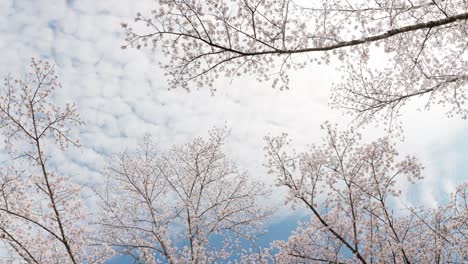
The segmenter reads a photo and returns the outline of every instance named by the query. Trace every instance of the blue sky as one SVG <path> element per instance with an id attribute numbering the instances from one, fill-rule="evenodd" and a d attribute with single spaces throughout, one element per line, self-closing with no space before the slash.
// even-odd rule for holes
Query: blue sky
<path id="1" fill-rule="evenodd" d="M 270 243 L 276 240 L 285 240 L 288 238 L 292 231 L 296 229 L 298 220 L 304 222 L 309 219 L 309 215 L 303 215 L 299 217 L 297 216 L 291 216 L 283 218 L 280 222 L 272 222 L 268 224 L 269 231 L 259 236 L 256 242 L 256 246 L 261 247 L 269 247 Z M 113 258 L 106 262 L 106 264 L 121 264 L 130 263 L 133 259 L 128 256 L 120 256 L 118 255 L 113 257 Z M 248 249 L 248 246 L 245 248 Z"/>
<path id="2" fill-rule="evenodd" d="M 207 89 L 188 93 L 182 90 L 168 91 L 166 81 L 157 66 L 158 54 L 151 51 L 121 50 L 123 35 L 119 27 L 121 21 L 132 21 L 135 14 L 139 11 L 149 10 L 154 4 L 152 0 L 127 1 L 63 0 L 0 0 L 0 72 L 4 77 L 9 73 L 18 76 L 24 74 L 31 57 L 47 59 L 55 64 L 63 87 L 56 95 L 56 103 L 75 102 L 86 124 L 76 132 L 83 145 L 81 149 L 64 153 L 54 150 L 54 166 L 81 184 L 92 184 L 101 182 L 103 178 L 101 173 L 109 155 L 134 146 L 136 141 L 146 133 L 152 133 L 163 148 L 188 141 L 197 136 L 204 136 L 210 128 L 226 124 L 233 129 L 225 149 L 229 157 L 256 179 L 269 183 L 274 182 L 264 169 L 263 137 L 268 134 L 276 135 L 282 132 L 288 132 L 299 149 L 320 139 L 319 127 L 326 119 L 344 126 L 352 119 L 329 107 L 330 85 L 337 80 L 337 72 L 330 66 L 311 66 L 291 74 L 291 91 L 275 91 L 267 84 L 257 82 L 247 77 L 233 81 L 221 79 L 215 83 L 218 92 L 212 97 Z M 418 103 L 405 108 L 401 123 L 405 131 L 405 141 L 397 143 L 402 154 L 415 154 L 424 162 L 426 180 L 417 189 L 407 193 L 404 199 L 436 205 L 437 196 L 449 192 L 457 182 L 467 179 L 468 164 L 464 161 L 468 155 L 467 122 L 456 118 L 445 118 L 444 109 L 435 107 L 429 111 L 417 111 Z M 283 206 L 283 192 L 278 189 L 272 199 L 264 202 L 279 208 L 274 227 L 277 231 L 268 235 L 268 240 L 283 238 L 300 213 L 291 211 Z M 383 129 L 371 127 L 364 132 L 365 137 L 372 138 L 383 135 Z M 91 197 L 90 193 L 84 193 L 85 198 Z"/>

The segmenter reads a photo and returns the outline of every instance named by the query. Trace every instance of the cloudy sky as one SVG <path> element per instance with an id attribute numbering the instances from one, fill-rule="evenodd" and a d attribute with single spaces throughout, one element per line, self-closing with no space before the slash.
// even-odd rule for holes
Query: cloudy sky
<path id="1" fill-rule="evenodd" d="M 215 85 L 218 91 L 213 97 L 208 90 L 187 92 L 180 90 L 168 91 L 166 81 L 156 62 L 159 58 L 151 51 L 121 50 L 123 35 L 119 24 L 123 21 L 131 21 L 137 12 L 148 12 L 155 4 L 150 0 L 129 1 L 79 0 L 0 0 L 0 72 L 4 77 L 9 73 L 15 76 L 23 76 L 32 57 L 42 58 L 54 63 L 63 87 L 56 95 L 57 103 L 75 102 L 86 125 L 80 128 L 79 137 L 83 145 L 81 149 L 55 155 L 54 163 L 58 170 L 65 172 L 78 182 L 88 184 L 102 181 L 102 171 L 110 154 L 132 147 L 138 139 L 146 133 L 151 133 L 163 148 L 179 143 L 187 142 L 197 136 L 204 136 L 211 127 L 227 125 L 233 130 L 226 148 L 226 153 L 253 177 L 269 183 L 274 182 L 264 169 L 263 136 L 288 132 L 298 148 L 317 141 L 321 138 L 319 127 L 326 120 L 346 126 L 351 118 L 328 106 L 330 88 L 337 75 L 332 67 L 310 66 L 303 70 L 291 73 L 292 89 L 287 91 L 274 90 L 267 84 L 259 83 L 248 77 L 233 81 L 221 79 Z M 417 155 L 424 163 L 426 180 L 422 183 L 417 192 L 408 192 L 407 199 L 418 200 L 434 206 L 437 195 L 449 192 L 456 183 L 467 179 L 468 165 L 464 162 L 468 154 L 468 122 L 455 118 L 445 118 L 443 109 L 434 108 L 429 111 L 417 111 L 415 106 L 405 108 L 402 123 L 405 133 L 405 140 L 398 143 L 400 153 Z M 368 128 L 364 133 L 369 137 L 384 135 L 383 127 Z M 269 203 L 281 205 L 281 195 L 276 195 Z M 280 210 L 282 216 L 295 213 L 285 210 Z"/>

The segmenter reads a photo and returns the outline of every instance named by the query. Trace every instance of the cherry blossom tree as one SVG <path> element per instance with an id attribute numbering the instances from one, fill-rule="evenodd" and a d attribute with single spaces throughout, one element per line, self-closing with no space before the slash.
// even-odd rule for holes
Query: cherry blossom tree
<path id="1" fill-rule="evenodd" d="M 3 163 L 0 170 L 0 241 L 9 251 L 9 262 L 14 263 L 101 263 L 103 255 L 93 254 L 93 250 L 88 247 L 87 230 L 83 223 L 85 219 L 85 213 L 79 197 L 80 187 L 72 182 L 68 176 L 57 173 L 49 162 L 50 158 L 48 154 L 55 146 L 65 150 L 68 145 L 78 146 L 78 142 L 70 138 L 70 131 L 73 126 L 82 124 L 75 107 L 68 103 L 63 109 L 56 106 L 51 99 L 54 90 L 60 86 L 53 67 L 49 63 L 33 59 L 31 63 L 31 71 L 24 80 L 7 77 L 0 95 L 0 122 L 6 148 L 12 158 Z"/>
<path id="2" fill-rule="evenodd" d="M 287 241 L 276 241 L 273 246 L 279 250 L 278 254 L 271 256 L 278 263 L 307 263 L 311 262 L 344 263 L 354 262 L 363 263 L 465 263 L 468 259 L 467 245 L 468 239 L 467 183 L 460 185 L 449 203 L 437 209 L 417 208 L 407 207 L 406 212 L 395 212 L 401 190 L 398 186 L 403 179 L 413 184 L 422 178 L 421 172 L 422 167 L 414 157 L 398 158 L 398 153 L 388 138 L 382 138 L 368 144 L 361 143 L 360 135 L 352 131 L 338 132 L 335 127 L 328 124 L 322 126 L 327 135 L 322 144 L 311 146 L 310 151 L 297 154 L 287 149 L 290 142 L 285 135 L 278 137 L 266 137 L 270 172 L 276 175 L 278 185 L 285 187 L 290 191 L 287 200 L 295 206 L 303 206 L 311 211 L 311 221 L 302 223 Z"/>
<path id="3" fill-rule="evenodd" d="M 327 64 L 332 61 L 342 75 L 342 81 L 334 86 L 333 104 L 348 110 L 362 121 L 367 121 L 378 115 L 390 121 L 399 114 L 399 109 L 414 97 L 424 97 L 427 101 L 427 108 L 433 104 L 442 104 L 448 107 L 447 114 L 466 118 L 467 110 L 464 103 L 467 99 L 466 86 L 468 80 L 467 37 L 468 2 L 461 0 L 416 0 L 350 1 L 346 0 L 318 1 L 283 0 L 234 0 L 230 1 L 212 0 L 203 1 L 183 0 L 159 0 L 152 12 L 136 14 L 135 25 L 121 23 L 126 33 L 125 44 L 121 47 L 154 48 L 166 56 L 160 60 L 162 68 L 166 70 L 170 87 L 181 87 L 188 90 L 207 86 L 214 92 L 213 81 L 221 76 L 233 78 L 249 73 L 260 81 L 271 81 L 274 87 L 289 88 L 289 71 L 303 68 L 309 64 Z"/>
<path id="4" fill-rule="evenodd" d="M 99 223 L 102 227 L 100 237 L 101 241 L 115 247 L 120 254 L 129 255 L 144 263 L 219 263 L 236 256 L 240 252 L 241 244 L 255 239 L 255 234 L 261 231 L 262 222 L 273 212 L 259 205 L 257 199 L 268 196 L 269 192 L 263 184 L 250 180 L 248 175 L 242 172 L 223 155 L 222 149 L 227 133 L 226 129 L 215 129 L 210 131 L 209 139 L 198 138 L 191 142 L 180 146 L 176 146 L 166 152 L 159 152 L 150 137 L 145 137 L 135 153 L 126 152 L 114 157 L 108 169 L 108 183 L 100 194 L 101 199 L 102 213 Z"/>
<path id="5" fill-rule="evenodd" d="M 408 208 L 415 220 L 415 225 L 420 225 L 418 230 L 412 233 L 411 242 L 414 248 L 418 250 L 423 249 L 421 253 L 417 254 L 416 262 L 427 263 L 463 263 L 468 261 L 468 193 L 468 182 L 464 182 L 457 186 L 452 194 L 448 203 L 435 209 L 413 208 Z"/>

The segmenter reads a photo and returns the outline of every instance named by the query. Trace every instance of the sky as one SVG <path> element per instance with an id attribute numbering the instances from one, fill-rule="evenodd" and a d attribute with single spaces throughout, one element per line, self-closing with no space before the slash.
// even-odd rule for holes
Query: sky
<path id="1" fill-rule="evenodd" d="M 273 184 L 274 180 L 264 167 L 264 136 L 287 132 L 299 150 L 321 139 L 320 125 L 327 120 L 345 127 L 352 118 L 329 106 L 330 87 L 337 79 L 338 74 L 332 66 L 311 65 L 302 70 L 291 73 L 291 89 L 286 91 L 273 90 L 267 83 L 260 83 L 249 77 L 234 80 L 220 79 L 214 84 L 218 91 L 212 96 L 208 89 L 194 90 L 189 93 L 181 89 L 168 91 L 165 77 L 157 65 L 158 55 L 150 50 L 139 51 L 131 49 L 120 50 L 124 38 L 119 24 L 124 21 L 132 21 L 137 12 L 148 12 L 155 4 L 150 0 L 129 1 L 75 0 L 0 0 L 0 75 L 25 76 L 31 57 L 46 59 L 55 65 L 62 87 L 54 97 L 58 105 L 74 101 L 86 124 L 76 131 L 83 147 L 62 153 L 57 151 L 51 164 L 80 184 L 94 184 L 103 181 L 102 172 L 110 155 L 132 147 L 146 133 L 151 133 L 162 148 L 186 142 L 198 136 L 205 136 L 211 127 L 228 125 L 232 132 L 225 148 L 226 154 L 255 179 Z M 397 141 L 399 151 L 403 154 L 415 154 L 425 166 L 424 174 L 426 178 L 418 187 L 407 192 L 403 198 L 411 202 L 417 201 L 426 205 L 435 206 L 439 197 L 451 191 L 457 182 L 467 179 L 468 164 L 464 161 L 468 155 L 468 122 L 457 118 L 446 118 L 443 109 L 435 107 L 428 111 L 418 111 L 416 104 L 404 108 L 401 120 L 406 139 Z M 289 210 L 283 206 L 283 190 L 275 189 L 276 195 L 270 200 L 262 202 L 279 207 L 278 214 L 272 222 L 276 229 L 291 229 L 291 221 L 302 212 Z M 385 135 L 383 128 L 371 126 L 362 133 L 369 138 Z"/>

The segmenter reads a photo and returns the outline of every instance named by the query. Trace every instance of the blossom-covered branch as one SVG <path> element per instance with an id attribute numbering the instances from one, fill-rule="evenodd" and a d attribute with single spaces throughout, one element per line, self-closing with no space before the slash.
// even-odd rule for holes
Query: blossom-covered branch
<path id="1" fill-rule="evenodd" d="M 310 151 L 293 155 L 288 148 L 289 142 L 285 135 L 273 138 L 268 137 L 266 150 L 270 159 L 268 166 L 277 177 L 278 185 L 288 188 L 289 194 L 287 200 L 298 206 L 303 206 L 311 211 L 311 220 L 301 224 L 292 236 L 286 241 L 278 241 L 273 244 L 280 251 L 275 257 L 279 263 L 303 263 L 304 259 L 333 263 L 346 263 L 351 260 L 361 263 L 433 263 L 433 258 L 443 262 L 460 263 L 466 261 L 466 242 L 460 242 L 466 234 L 467 211 L 466 204 L 466 184 L 460 186 L 454 197 L 461 197 L 436 210 L 422 208 L 417 210 L 409 207 L 407 212 L 394 212 L 401 190 L 398 183 L 405 179 L 411 183 L 422 179 L 421 173 L 422 167 L 414 157 L 406 157 L 398 159 L 398 153 L 387 137 L 379 139 L 369 144 L 361 144 L 360 135 L 351 131 L 340 132 L 327 123 L 322 127 L 327 135 L 322 144 L 312 145 Z"/>
<path id="2" fill-rule="evenodd" d="M 32 59 L 31 71 L 24 80 L 7 77 L 0 95 L 0 124 L 7 148 L 12 158 L 0 170 L 0 238 L 11 251 L 11 260 L 29 263 L 82 263 L 86 261 L 90 263 L 102 261 L 99 257 L 94 258 L 84 251 L 88 245 L 85 237 L 86 229 L 80 222 L 84 220 L 84 213 L 79 196 L 80 188 L 67 177 L 57 174 L 48 164 L 49 157 L 46 153 L 55 145 L 63 149 L 69 144 L 78 145 L 78 142 L 71 139 L 69 133 L 71 128 L 82 123 L 74 106 L 68 103 L 63 109 L 56 106 L 51 99 L 54 90 L 60 86 L 53 67 L 49 63 Z"/>
<path id="3" fill-rule="evenodd" d="M 180 146 L 176 146 L 167 152 L 159 152 L 150 137 L 146 137 L 139 146 L 136 153 L 124 153 L 114 158 L 108 170 L 109 183 L 100 195 L 103 214 L 99 223 L 103 226 L 101 237 L 102 241 L 116 247 L 121 254 L 130 255 L 146 263 L 153 263 L 155 259 L 163 259 L 169 263 L 215 263 L 237 255 L 240 251 L 238 243 L 242 241 L 253 241 L 256 233 L 260 231 L 264 219 L 271 214 L 271 210 L 259 206 L 256 199 L 267 196 L 269 192 L 262 184 L 249 180 L 248 174 L 240 172 L 234 164 L 227 160 L 221 149 L 228 132 L 223 129 L 211 130 L 209 139 L 198 138 L 191 142 Z M 214 245 L 210 242 L 215 238 L 221 242 Z"/>
<path id="4" fill-rule="evenodd" d="M 155 48 L 168 57 L 160 60 L 162 67 L 167 71 L 170 87 L 182 87 L 188 90 L 194 87 L 210 87 L 214 92 L 213 81 L 220 77 L 234 78 L 243 74 L 249 74 L 261 81 L 272 81 L 272 87 L 289 88 L 290 75 L 288 69 L 300 69 L 309 64 L 329 63 L 334 57 L 342 61 L 342 81 L 335 86 L 333 103 L 350 111 L 363 121 L 367 121 L 379 115 L 391 119 L 398 115 L 400 107 L 414 97 L 426 97 L 428 105 L 441 103 L 448 106 L 448 114 L 466 117 L 466 85 L 468 80 L 467 47 L 467 32 L 468 6 L 466 1 L 457 0 L 377 1 L 341 1 L 246 0 L 222 1 L 161 0 L 150 14 L 137 13 L 135 26 L 121 23 L 127 34 L 123 48 L 132 47 L 140 48 L 145 47 Z M 369 57 L 381 56 L 380 60 L 373 62 Z M 387 55 L 377 55 L 383 50 Z"/>

